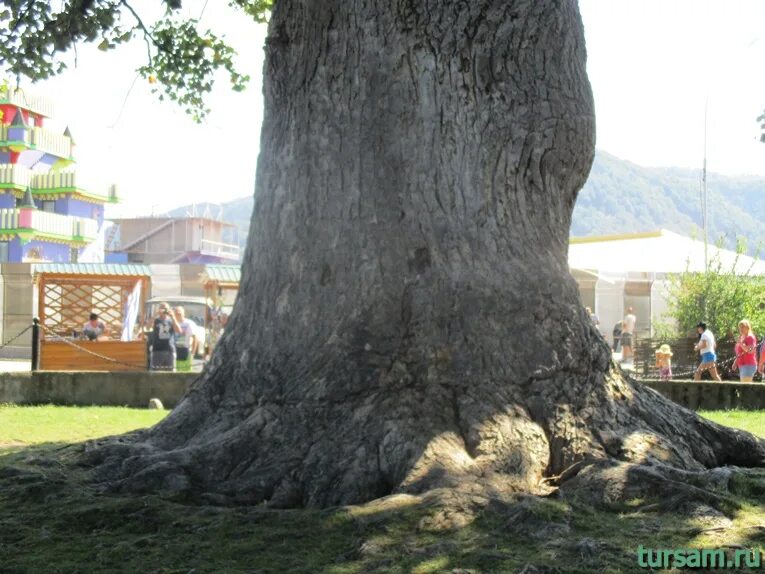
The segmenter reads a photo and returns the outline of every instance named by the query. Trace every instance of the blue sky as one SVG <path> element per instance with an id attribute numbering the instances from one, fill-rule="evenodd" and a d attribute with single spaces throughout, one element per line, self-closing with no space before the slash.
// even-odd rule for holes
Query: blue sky
<path id="1" fill-rule="evenodd" d="M 765 144 L 759 144 L 756 118 L 765 106 L 765 45 L 760 30 L 765 24 L 765 2 L 756 0 L 580 0 L 588 51 L 588 69 L 596 101 L 598 148 L 641 165 L 701 168 L 704 151 L 704 109 L 707 104 L 708 170 L 721 173 L 765 175 Z M 96 188 L 118 183 L 123 200 L 120 215 L 159 213 L 179 204 L 214 200 L 225 201 L 253 193 L 262 111 L 261 84 L 262 48 L 266 30 L 227 8 L 225 2 L 185 1 L 187 14 L 202 18 L 202 23 L 224 33 L 240 53 L 240 66 L 253 77 L 249 89 L 241 94 L 228 91 L 224 79 L 209 102 L 213 112 L 204 125 L 195 125 L 175 104 L 158 102 L 145 81 L 136 78 L 135 68 L 143 64 L 144 48 L 140 43 L 105 55 L 92 47 L 79 49 L 77 66 L 60 77 L 31 87 L 34 92 L 55 98 L 57 116 L 49 125 L 62 130 L 68 124 L 77 142 L 78 171 Z"/>

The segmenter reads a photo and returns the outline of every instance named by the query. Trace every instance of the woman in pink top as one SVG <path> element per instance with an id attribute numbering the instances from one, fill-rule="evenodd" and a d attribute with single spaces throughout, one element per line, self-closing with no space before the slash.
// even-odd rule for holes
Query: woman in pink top
<path id="1" fill-rule="evenodd" d="M 733 370 L 739 369 L 740 382 L 752 382 L 753 376 L 757 369 L 756 346 L 756 338 L 752 332 L 751 326 L 749 321 L 745 319 L 738 322 L 738 327 L 740 335 L 736 343 L 734 351 L 736 358 L 733 364 Z"/>

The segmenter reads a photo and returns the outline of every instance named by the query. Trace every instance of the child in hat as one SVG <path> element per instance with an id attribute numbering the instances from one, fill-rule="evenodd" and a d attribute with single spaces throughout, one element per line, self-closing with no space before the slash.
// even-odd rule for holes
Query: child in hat
<path id="1" fill-rule="evenodd" d="M 662 344 L 655 352 L 656 362 L 656 366 L 660 371 L 660 377 L 661 381 L 668 381 L 672 378 L 671 362 L 671 358 L 673 354 L 669 345 L 667 344 Z"/>

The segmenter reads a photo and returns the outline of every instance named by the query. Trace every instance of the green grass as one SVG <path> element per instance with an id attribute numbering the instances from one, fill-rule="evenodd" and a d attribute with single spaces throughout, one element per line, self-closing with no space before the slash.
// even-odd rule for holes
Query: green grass
<path id="1" fill-rule="evenodd" d="M 47 405 L 22 407 L 10 404 L 0 404 L 0 448 L 11 445 L 16 446 L 33 445 L 51 442 L 61 442 L 72 443 L 105 436 L 123 433 L 140 428 L 152 426 L 166 416 L 168 411 L 137 409 L 122 407 L 70 407 Z M 701 415 L 720 424 L 742 429 L 765 438 L 765 411 L 699 411 Z"/>
<path id="2" fill-rule="evenodd" d="M 24 573 L 263 573 L 304 573 L 355 574 L 377 572 L 404 574 L 518 572 L 530 564 L 529 572 L 568 573 L 602 572 L 612 574 L 645 571 L 637 568 L 635 550 L 639 543 L 648 548 L 742 547 L 762 547 L 765 542 L 765 480 L 748 479 L 734 485 L 739 508 L 730 514 L 731 525 L 723 531 L 683 515 L 637 510 L 645 501 L 601 511 L 574 500 L 536 498 L 520 516 L 500 507 L 487 507 L 461 528 L 440 530 L 433 519 L 440 509 L 413 497 L 398 496 L 364 505 L 324 510 L 272 510 L 261 507 L 226 508 L 184 503 L 155 496 L 104 494 L 81 467 L 72 464 L 82 446 L 66 444 L 151 425 L 167 413 L 132 409 L 0 406 L 0 443 L 30 445 L 3 449 L 7 456 L 0 456 L 0 572 Z M 703 414 L 713 420 L 734 415 L 730 420 L 762 430 L 765 413 L 710 413 Z"/>
<path id="3" fill-rule="evenodd" d="M 765 411 L 752 411 L 731 410 L 727 411 L 699 411 L 699 414 L 713 421 L 726 426 L 742 429 L 760 437 L 765 438 Z"/>
<path id="4" fill-rule="evenodd" d="M 158 410 L 137 409 L 122 407 L 69 407 L 48 405 L 40 406 L 17 406 L 9 404 L 0 404 L 0 447 L 34 445 L 52 442 L 74 443 L 97 437 L 119 434 L 153 425 L 165 417 L 168 411 Z"/>

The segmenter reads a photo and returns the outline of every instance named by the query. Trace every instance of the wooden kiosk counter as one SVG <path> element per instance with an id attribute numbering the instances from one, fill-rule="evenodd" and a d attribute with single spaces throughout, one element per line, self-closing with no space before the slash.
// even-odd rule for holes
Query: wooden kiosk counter
<path id="1" fill-rule="evenodd" d="M 147 369 L 146 342 L 136 338 L 140 327 L 140 317 L 148 294 L 150 270 L 148 266 L 133 264 L 74 263 L 70 264 L 41 264 L 36 266 L 35 279 L 38 291 L 38 312 L 41 328 L 40 357 L 40 370 L 117 371 L 138 371 Z M 98 341 L 81 340 L 78 336 L 91 313 L 96 313 L 108 328 L 108 340 Z"/>

